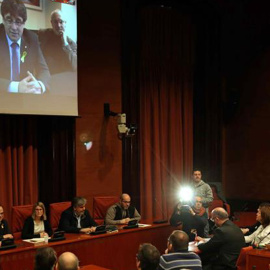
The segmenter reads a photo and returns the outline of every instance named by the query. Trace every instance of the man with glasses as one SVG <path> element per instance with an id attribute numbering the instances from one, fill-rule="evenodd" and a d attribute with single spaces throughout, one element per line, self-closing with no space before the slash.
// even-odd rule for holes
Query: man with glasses
<path id="1" fill-rule="evenodd" d="M 126 224 L 132 220 L 136 220 L 138 221 L 142 218 L 135 207 L 130 205 L 131 201 L 131 199 L 129 195 L 125 193 L 123 193 L 120 197 L 120 201 L 117 203 L 111 206 L 107 211 L 105 219 L 105 224 L 108 225 Z"/>
<path id="2" fill-rule="evenodd" d="M 57 9 L 51 13 L 51 22 L 52 28 L 40 30 L 38 34 L 43 54 L 47 63 L 51 74 L 55 74 L 64 72 L 69 71 L 77 71 L 77 44 L 69 37 L 67 35 L 66 31 L 67 19 L 64 13 L 61 10 Z"/>
<path id="3" fill-rule="evenodd" d="M 170 219 L 170 224 L 175 227 L 181 226 L 181 229 L 188 234 L 190 241 L 194 241 L 195 237 L 195 236 L 208 237 L 204 233 L 205 226 L 207 225 L 208 221 L 208 216 L 204 207 L 202 207 L 202 198 L 198 196 L 196 196 L 193 201 L 193 204 L 191 208 L 189 205 L 182 205 L 180 201 L 176 206 L 175 205 L 174 211 Z"/>
<path id="4" fill-rule="evenodd" d="M 3 206 L 0 205 L 0 241 L 4 239 L 12 239 L 13 237 L 13 236 L 10 232 L 7 221 L 4 218 L 4 211 Z"/>
<path id="5" fill-rule="evenodd" d="M 229 220 L 228 215 L 225 209 L 221 208 L 215 208 L 211 214 L 211 218 L 217 227 L 214 231 L 213 237 L 208 241 L 204 243 L 198 245 L 197 252 L 201 251 L 201 257 L 203 264 L 203 268 L 206 270 L 210 269 L 217 270 L 226 270 L 235 269 L 236 262 L 241 250 L 245 246 L 245 242 L 243 234 L 239 227 Z M 196 241 L 204 241 L 204 239 L 197 237 Z"/>
<path id="6" fill-rule="evenodd" d="M 1 7 L 1 13 L 3 20 L 3 24 L 0 25 L 0 91 L 4 91 L 12 93 L 42 94 L 47 91 L 49 86 L 50 74 L 39 45 L 37 35 L 30 31 L 24 28 L 27 17 L 26 7 L 21 0 L 3 0 Z"/>

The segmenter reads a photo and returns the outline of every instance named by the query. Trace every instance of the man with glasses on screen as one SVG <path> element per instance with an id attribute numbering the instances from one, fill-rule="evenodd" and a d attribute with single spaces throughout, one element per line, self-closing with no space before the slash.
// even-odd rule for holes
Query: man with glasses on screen
<path id="1" fill-rule="evenodd" d="M 41 46 L 41 48 L 49 68 L 51 75 L 59 73 L 77 71 L 77 45 L 71 38 L 67 36 L 66 29 L 67 21 L 67 17 L 61 10 L 57 9 L 51 13 L 51 21 L 52 29 L 41 29 L 38 34 Z"/>
<path id="2" fill-rule="evenodd" d="M 0 25 L 0 91 L 6 91 L 12 93 L 21 93 L 42 94 L 48 89 L 48 85 L 50 78 L 50 74 L 39 45 L 37 36 L 32 32 L 24 28 L 27 17 L 26 7 L 21 0 L 3 0 L 1 7 L 1 13 L 3 20 L 3 24 Z"/>

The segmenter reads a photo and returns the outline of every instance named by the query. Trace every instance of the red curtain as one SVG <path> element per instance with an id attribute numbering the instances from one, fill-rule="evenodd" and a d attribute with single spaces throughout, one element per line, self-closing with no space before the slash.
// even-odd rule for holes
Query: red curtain
<path id="1" fill-rule="evenodd" d="M 193 135 L 193 116 L 192 112 L 193 96 L 193 66 L 194 50 L 193 46 L 194 32 L 190 17 L 170 8 L 154 7 L 148 7 L 141 12 L 140 25 L 141 36 L 139 88 L 140 98 L 140 168 L 141 212 L 144 218 L 151 218 L 158 219 L 169 218 L 170 212 L 177 197 L 177 191 L 180 185 L 186 182 L 192 170 Z"/>
<path id="2" fill-rule="evenodd" d="M 16 205 L 31 204 L 37 201 L 38 195 L 37 169 L 36 124 L 36 117 L 11 116 L 3 115 L 0 118 L 0 187 L 0 204 L 3 205 L 6 219 L 10 220 L 11 214 L 11 206 Z"/>

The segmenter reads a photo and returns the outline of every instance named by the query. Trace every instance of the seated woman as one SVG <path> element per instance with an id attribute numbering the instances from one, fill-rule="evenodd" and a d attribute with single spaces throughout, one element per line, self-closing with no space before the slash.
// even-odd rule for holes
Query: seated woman
<path id="1" fill-rule="evenodd" d="M 259 206 L 259 207 L 257 211 L 256 220 L 260 222 L 261 224 L 256 231 L 251 234 L 252 235 L 245 236 L 245 242 L 257 246 L 263 246 L 270 243 L 270 204 L 268 203 L 264 203 Z"/>
<path id="2" fill-rule="evenodd" d="M 170 224 L 175 227 L 180 225 L 182 226 L 182 230 L 186 232 L 188 234 L 189 238 L 190 241 L 194 241 L 196 235 L 203 237 L 205 237 L 204 232 L 204 228 L 208 222 L 207 218 L 207 214 L 204 207 L 202 207 L 202 198 L 198 196 L 196 198 L 195 196 L 195 201 L 192 207 L 191 207 L 187 205 L 182 205 L 180 201 L 176 206 L 172 215 L 170 219 Z"/>
<path id="3" fill-rule="evenodd" d="M 49 223 L 46 216 L 46 212 L 44 204 L 41 202 L 37 202 L 33 207 L 32 215 L 26 219 L 24 225 L 22 233 L 22 238 L 25 239 L 38 238 L 42 238 L 46 236 L 51 236 L 53 232 Z"/>
<path id="4" fill-rule="evenodd" d="M 7 221 L 4 218 L 4 211 L 3 206 L 0 205 L 0 241 L 4 239 L 8 239 L 8 238 L 12 239 L 13 237 L 13 236 L 10 232 Z"/>

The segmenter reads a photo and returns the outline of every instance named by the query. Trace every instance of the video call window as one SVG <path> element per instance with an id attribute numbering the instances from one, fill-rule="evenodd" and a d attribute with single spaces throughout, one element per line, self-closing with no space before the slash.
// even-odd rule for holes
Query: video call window
<path id="1" fill-rule="evenodd" d="M 0 113 L 11 114 L 61 115 L 78 116 L 77 87 L 77 8 L 74 0 L 71 4 L 48 0 L 2 0 L 0 3 L 1 8 L 0 43 Z"/>

